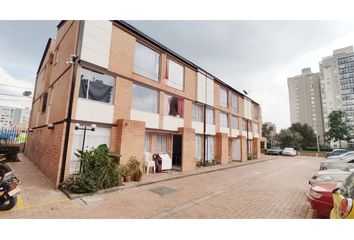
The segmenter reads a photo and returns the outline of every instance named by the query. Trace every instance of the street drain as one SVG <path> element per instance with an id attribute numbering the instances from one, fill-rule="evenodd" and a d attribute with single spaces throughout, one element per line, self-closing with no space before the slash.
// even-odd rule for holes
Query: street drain
<path id="1" fill-rule="evenodd" d="M 163 196 L 169 194 L 173 192 L 175 192 L 175 190 L 167 187 L 161 186 L 163 187 L 159 187 L 152 189 L 149 190 L 161 196 Z"/>

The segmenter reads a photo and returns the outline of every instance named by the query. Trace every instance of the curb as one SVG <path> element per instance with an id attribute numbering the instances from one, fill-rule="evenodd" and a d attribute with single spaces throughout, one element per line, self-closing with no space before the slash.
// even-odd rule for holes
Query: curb
<path id="1" fill-rule="evenodd" d="M 164 182 L 188 177 L 193 176 L 210 173 L 225 170 L 240 167 L 255 164 L 264 162 L 277 159 L 280 157 L 278 156 L 273 158 L 252 162 L 252 161 L 244 163 L 239 165 L 231 166 L 226 165 L 222 167 L 215 169 L 208 170 L 200 172 L 188 173 L 183 175 L 177 176 L 172 176 L 165 179 L 157 180 L 153 180 L 151 181 L 133 184 L 127 186 L 125 185 L 117 186 L 112 188 L 101 190 L 97 192 L 93 193 L 89 193 L 79 194 L 68 192 L 68 191 L 64 189 L 60 189 L 70 200 L 74 199 L 90 196 L 102 194 L 112 192 L 124 190 L 132 188 L 144 186 L 162 182 Z"/>

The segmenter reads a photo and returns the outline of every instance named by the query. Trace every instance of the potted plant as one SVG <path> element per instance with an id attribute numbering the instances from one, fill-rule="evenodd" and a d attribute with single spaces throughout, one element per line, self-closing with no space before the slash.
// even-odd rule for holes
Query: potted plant
<path id="1" fill-rule="evenodd" d="M 137 160 L 137 158 L 133 156 L 129 159 L 128 165 L 130 170 L 132 174 L 133 180 L 136 181 L 141 181 L 143 172 L 142 173 L 141 166 L 141 162 Z"/>
<path id="2" fill-rule="evenodd" d="M 124 182 L 130 182 L 132 180 L 132 176 L 131 171 L 128 164 L 125 164 L 120 166 L 120 171 L 121 175 L 124 179 Z"/>

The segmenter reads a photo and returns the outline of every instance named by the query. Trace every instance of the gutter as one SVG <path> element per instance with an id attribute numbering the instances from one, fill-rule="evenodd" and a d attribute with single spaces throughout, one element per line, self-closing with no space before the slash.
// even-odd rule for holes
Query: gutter
<path id="1" fill-rule="evenodd" d="M 77 43 L 75 53 L 76 57 L 74 57 L 73 69 L 71 83 L 70 95 L 68 107 L 68 114 L 66 120 L 66 125 L 64 141 L 64 145 L 63 149 L 61 166 L 59 184 L 60 184 L 64 181 L 67 156 L 70 134 L 70 130 L 72 119 L 72 109 L 74 96 L 76 80 L 77 73 L 81 52 L 81 48 L 83 35 L 83 31 L 84 21 L 80 20 L 79 25 L 79 30 Z"/>

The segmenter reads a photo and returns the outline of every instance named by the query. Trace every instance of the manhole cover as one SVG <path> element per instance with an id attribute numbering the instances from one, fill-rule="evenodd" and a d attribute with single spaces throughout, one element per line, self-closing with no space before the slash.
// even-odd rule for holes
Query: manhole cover
<path id="1" fill-rule="evenodd" d="M 161 186 L 163 187 L 159 187 L 152 189 L 149 190 L 161 196 L 163 196 L 169 194 L 173 192 L 175 192 L 175 190 L 167 187 L 165 187 Z"/>

